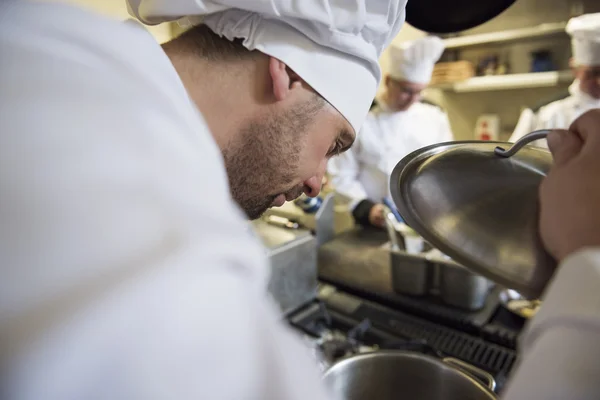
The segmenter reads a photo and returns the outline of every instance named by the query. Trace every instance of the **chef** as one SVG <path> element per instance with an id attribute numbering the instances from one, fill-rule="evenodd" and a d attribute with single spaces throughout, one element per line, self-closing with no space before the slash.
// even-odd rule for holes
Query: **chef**
<path id="1" fill-rule="evenodd" d="M 370 112 L 354 145 L 350 151 L 333 158 L 329 161 L 328 170 L 337 192 L 350 199 L 349 205 L 356 221 L 360 224 L 380 227 L 384 225 L 382 200 L 389 197 L 389 177 L 397 162 L 412 151 L 431 144 L 452 140 L 452 134 L 447 115 L 438 107 L 420 102 L 421 91 L 426 88 L 431 78 L 434 65 L 444 51 L 443 40 L 433 36 L 425 37 L 390 48 L 390 58 L 389 73 L 385 78 L 385 93 L 374 109 Z"/>
<path id="2" fill-rule="evenodd" d="M 4 399 L 90 399 L 325 400 L 318 372 L 304 347 L 280 320 L 279 312 L 267 298 L 268 264 L 262 247 L 249 232 L 247 220 L 302 193 L 317 196 L 328 157 L 349 147 L 366 116 L 380 79 L 378 57 L 403 25 L 405 0 L 369 0 L 369 6 L 356 7 L 357 2 L 268 0 L 130 0 L 132 15 L 149 25 L 188 16 L 183 22 L 194 27 L 161 47 L 139 21 L 114 21 L 69 5 L 9 0 L 0 5 L 0 294 L 0 396 Z"/>
<path id="3" fill-rule="evenodd" d="M 283 94 L 306 86 L 299 78 L 281 86 L 276 73 L 290 70 L 267 57 L 269 38 L 276 38 L 274 51 L 286 49 L 296 70 L 309 55 L 307 66 L 321 68 L 315 57 L 333 63 L 336 56 L 348 64 L 359 58 L 355 79 L 372 75 L 374 93 L 378 69 L 364 68 L 368 59 L 375 66 L 379 49 L 399 30 L 404 3 L 379 4 L 382 15 L 339 9 L 340 2 L 329 3 L 329 15 L 316 2 L 302 12 L 287 2 L 239 1 L 246 11 L 233 8 L 234 2 L 152 1 L 132 5 L 132 11 L 144 20 L 156 22 L 170 16 L 212 13 L 205 21 L 229 39 L 245 32 L 248 38 L 220 48 L 226 53 L 206 55 L 207 49 L 192 46 L 203 39 L 210 50 L 223 44 L 211 36 L 194 36 L 192 42 L 173 42 L 162 49 L 139 24 L 117 22 L 68 6 L 20 1 L 2 3 L 0 14 L 0 188 L 0 346 L 2 399 L 268 399 L 287 400 L 328 399 L 315 367 L 299 340 L 285 327 L 265 294 L 267 264 L 260 246 L 247 234 L 245 218 L 230 195 L 223 152 L 237 135 L 223 138 L 215 132 L 224 128 L 203 115 L 208 114 L 197 90 L 210 91 L 213 83 L 244 97 L 244 87 L 212 75 L 210 60 L 226 72 L 244 75 L 229 62 L 245 60 L 235 44 L 261 48 L 250 59 L 269 68 L 260 75 L 278 95 L 269 99 L 280 107 L 297 106 Z M 558 161 L 541 191 L 542 235 L 546 247 L 562 263 L 545 295 L 545 304 L 529 329 L 521 361 L 507 394 L 507 399 L 590 398 L 600 390 L 599 310 L 600 230 L 598 166 L 600 112 L 583 115 L 568 132 L 558 132 L 549 141 Z M 357 128 L 361 125 L 341 102 L 339 112 Z M 302 164 L 320 152 L 303 148 Z M 260 71 L 259 65 L 243 64 L 243 72 Z M 319 45 L 304 39 L 318 30 Z M 327 81 L 334 82 L 339 71 L 334 69 Z M 263 93 L 252 81 L 253 96 Z M 340 77 L 340 88 L 346 88 L 347 77 Z M 378 38 L 380 46 L 361 40 Z M 269 36 L 269 26 L 282 29 Z M 228 108 L 232 120 L 239 109 Z M 192 63 L 183 69 L 181 57 Z M 339 123 L 332 113 L 330 123 Z"/>
<path id="4" fill-rule="evenodd" d="M 566 31 L 572 38 L 572 57 L 570 62 L 575 79 L 569 88 L 570 95 L 565 98 L 551 103 L 541 108 L 536 116 L 529 108 L 523 111 L 510 141 L 515 142 L 528 133 L 537 129 L 567 129 L 571 123 L 586 111 L 600 107 L 600 13 L 595 13 L 572 18 L 567 24 Z M 546 141 L 537 141 L 537 145 L 547 147 Z"/>

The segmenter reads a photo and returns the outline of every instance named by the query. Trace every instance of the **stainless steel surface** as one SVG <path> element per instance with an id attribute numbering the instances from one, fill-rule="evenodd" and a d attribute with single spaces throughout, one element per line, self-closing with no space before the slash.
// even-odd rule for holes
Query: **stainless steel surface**
<path id="1" fill-rule="evenodd" d="M 411 254 L 405 252 L 391 249 L 390 253 L 391 275 L 393 288 L 396 293 L 412 295 L 427 295 L 433 285 L 433 266 L 424 256 Z"/>
<path id="2" fill-rule="evenodd" d="M 284 314 L 294 310 L 314 298 L 317 292 L 317 241 L 307 230 L 299 229 L 288 229 L 273 225 L 261 220 L 252 221 L 252 227 L 263 243 L 266 248 L 270 263 L 271 271 L 268 289 Z"/>
<path id="3" fill-rule="evenodd" d="M 521 149 L 526 145 L 537 140 L 545 139 L 551 130 L 546 129 L 534 131 L 524 136 L 516 142 L 507 150 L 500 146 L 497 146 L 494 151 L 496 155 L 507 158 L 514 155 Z"/>
<path id="4" fill-rule="evenodd" d="M 447 357 L 443 359 L 444 364 L 445 363 L 463 370 L 476 378 L 481 382 L 482 382 L 493 392 L 496 388 L 496 382 L 493 376 L 487 372 L 470 364 L 458 359 L 451 357 Z"/>
<path id="5" fill-rule="evenodd" d="M 456 368 L 437 359 L 423 354 L 397 351 L 379 351 L 374 353 L 362 354 L 350 357 L 335 364 L 324 374 L 324 381 L 340 400 L 395 400 L 404 399 L 435 400 L 491 400 L 496 399 L 496 395 L 485 386 L 465 372 L 463 368 Z"/>
<path id="6" fill-rule="evenodd" d="M 486 301 L 490 288 L 490 284 L 489 280 L 482 276 L 474 273 L 462 266 L 451 262 L 436 263 L 437 270 L 439 274 L 439 295 L 444 302 L 450 305 L 461 308 L 471 310 L 477 310 L 483 307 Z"/>
<path id="7" fill-rule="evenodd" d="M 529 296 L 538 297 L 553 273 L 556 263 L 546 252 L 540 242 L 538 234 L 538 186 L 553 162 L 548 150 L 527 146 L 510 158 L 498 157 L 494 152 L 496 146 L 508 143 L 468 141 L 436 144 L 413 152 L 399 162 L 391 175 L 391 193 L 400 213 L 407 224 L 434 246 L 460 264 L 497 282 Z"/>
<path id="8" fill-rule="evenodd" d="M 400 248 L 396 231 L 395 224 L 395 217 L 392 212 L 389 208 L 384 206 L 384 213 L 385 223 L 388 234 L 391 244 L 392 250 L 397 250 Z"/>
<path id="9" fill-rule="evenodd" d="M 320 246 L 334 238 L 335 234 L 335 222 L 334 224 L 335 210 L 334 208 L 335 204 L 334 193 L 329 193 L 324 199 L 315 217 L 316 227 L 316 235 L 318 246 Z"/>

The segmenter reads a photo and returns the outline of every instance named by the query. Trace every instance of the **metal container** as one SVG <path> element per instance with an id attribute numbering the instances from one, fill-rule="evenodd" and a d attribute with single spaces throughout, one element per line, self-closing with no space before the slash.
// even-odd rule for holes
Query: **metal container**
<path id="1" fill-rule="evenodd" d="M 483 307 L 487 298 L 490 287 L 490 281 L 481 275 L 475 274 L 459 264 L 448 262 L 437 263 L 439 278 L 439 294 L 442 300 L 446 303 L 453 306 L 470 310 L 477 310 Z"/>
<path id="2" fill-rule="evenodd" d="M 314 298 L 317 292 L 317 239 L 306 229 L 292 229 L 271 224 L 263 220 L 256 220 L 251 223 L 254 231 L 261 240 L 266 249 L 269 258 L 271 270 L 268 289 L 283 314 L 289 313 Z"/>
<path id="3" fill-rule="evenodd" d="M 555 270 L 556 262 L 544 249 L 538 234 L 538 199 L 539 185 L 552 164 L 552 156 L 548 150 L 524 145 L 534 140 L 544 138 L 549 131 L 543 130 L 525 136 L 507 151 L 498 147 L 499 143 L 508 147 L 511 143 L 471 141 L 440 143 L 420 149 L 408 155 L 396 165 L 390 179 L 390 190 L 395 203 L 404 220 L 427 241 L 460 264 L 504 286 L 518 291 L 527 297 L 538 297 Z"/>
<path id="4" fill-rule="evenodd" d="M 391 268 L 392 286 L 395 292 L 410 295 L 423 295 L 428 294 L 433 284 L 433 266 L 424 256 L 411 254 L 401 251 L 390 249 L 390 258 Z"/>
<path id="5" fill-rule="evenodd" d="M 388 247 L 390 254 L 390 262 L 392 282 L 392 286 L 395 292 L 400 294 L 420 296 L 425 295 L 435 295 L 448 305 L 468 310 L 478 310 L 484 306 L 492 283 L 484 277 L 474 273 L 450 260 L 432 257 L 430 253 L 410 254 L 400 250 L 394 250 Z"/>
<path id="6" fill-rule="evenodd" d="M 495 385 L 493 377 L 487 373 L 459 360 L 450 358 L 440 359 L 418 353 L 398 351 L 378 351 L 378 352 L 356 355 L 336 363 L 325 373 L 324 380 L 326 384 L 340 400 L 397 400 L 404 399 L 435 400 L 493 400 L 497 397 L 493 392 Z M 480 380 L 485 381 L 484 385 Z"/>

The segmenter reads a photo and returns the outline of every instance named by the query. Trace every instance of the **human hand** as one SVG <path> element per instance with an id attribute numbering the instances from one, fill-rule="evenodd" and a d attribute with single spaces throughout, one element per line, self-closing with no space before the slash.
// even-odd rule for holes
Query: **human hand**
<path id="1" fill-rule="evenodd" d="M 369 221 L 371 225 L 382 228 L 385 226 L 384 207 L 386 207 L 382 204 L 377 203 L 379 204 L 376 204 L 370 209 L 369 214 Z"/>
<path id="2" fill-rule="evenodd" d="M 549 147 L 554 157 L 554 164 L 540 187 L 540 233 L 543 244 L 552 256 L 559 261 L 571 254 L 585 247 L 596 246 L 600 247 L 600 108 L 585 113 L 572 124 L 568 131 L 560 130 L 553 131 L 548 137 Z"/>

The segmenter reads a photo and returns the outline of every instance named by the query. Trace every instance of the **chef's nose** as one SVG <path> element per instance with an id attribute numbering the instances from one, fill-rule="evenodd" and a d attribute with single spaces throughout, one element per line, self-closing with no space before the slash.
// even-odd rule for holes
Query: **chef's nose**
<path id="1" fill-rule="evenodd" d="M 320 192 L 322 184 L 323 177 L 325 173 L 327 162 L 327 160 L 323 160 L 319 166 L 316 174 L 311 177 L 304 182 L 304 193 L 309 197 L 316 197 Z"/>

